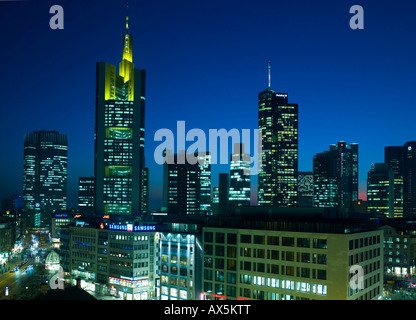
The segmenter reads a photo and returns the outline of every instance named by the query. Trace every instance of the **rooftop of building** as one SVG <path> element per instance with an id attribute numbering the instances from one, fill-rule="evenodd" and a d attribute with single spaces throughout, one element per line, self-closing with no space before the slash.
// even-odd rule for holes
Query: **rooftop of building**
<path id="1" fill-rule="evenodd" d="M 240 229 L 274 230 L 302 232 L 331 233 L 345 234 L 379 229 L 383 225 L 387 223 L 383 217 L 371 215 L 353 211 L 347 213 L 333 208 L 295 207 L 289 208 L 249 206 L 235 208 L 229 211 L 228 215 L 204 216 L 190 215 L 186 216 L 170 215 L 150 216 L 135 220 L 131 218 L 121 217 L 106 219 L 99 217 L 83 217 L 76 219 L 70 226 L 117 230 L 114 225 L 124 226 L 129 223 L 135 226 L 155 226 L 150 231 L 192 233 L 201 233 L 203 227 L 216 227 Z M 416 228 L 416 223 L 411 224 L 407 220 L 403 220 L 399 225 L 399 221 L 395 221 L 396 225 Z M 128 231 L 120 228 L 120 231 Z"/>
<path id="2" fill-rule="evenodd" d="M 231 228 L 265 230 L 303 232 L 344 234 L 375 230 L 379 229 L 379 219 L 371 216 L 353 212 L 349 212 L 347 218 L 342 211 L 330 208 L 322 208 L 306 207 L 298 208 L 294 207 L 290 208 L 266 207 L 241 207 L 234 210 L 233 215 L 218 217 L 211 217 L 204 226 L 214 227 Z"/>
<path id="3" fill-rule="evenodd" d="M 73 286 L 69 287 L 65 287 L 64 289 L 53 289 L 55 290 L 50 289 L 36 297 L 34 300 L 53 300 L 57 301 L 68 300 L 97 300 L 96 298 L 78 286 Z"/>

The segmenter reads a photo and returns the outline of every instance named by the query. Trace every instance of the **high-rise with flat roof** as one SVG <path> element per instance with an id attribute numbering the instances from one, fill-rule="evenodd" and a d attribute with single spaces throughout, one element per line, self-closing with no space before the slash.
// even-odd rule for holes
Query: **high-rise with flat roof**
<path id="1" fill-rule="evenodd" d="M 211 182 L 211 156 L 210 152 L 198 152 L 198 160 L 200 171 L 200 215 L 212 215 Z"/>
<path id="2" fill-rule="evenodd" d="M 351 204 L 358 201 L 358 144 L 354 143 L 348 144 L 343 141 L 341 141 L 336 144 L 329 145 L 331 150 L 316 154 L 313 158 L 314 199 L 314 206 L 319 207 L 328 207 L 349 208 Z"/>
<path id="3" fill-rule="evenodd" d="M 391 169 L 394 173 L 393 197 L 394 213 L 394 217 L 406 217 L 408 218 L 415 217 L 416 213 L 416 141 L 410 141 L 401 146 L 391 146 L 385 147 L 385 163 L 390 171 Z"/>
<path id="4" fill-rule="evenodd" d="M 405 165 L 404 188 L 404 213 L 406 217 L 416 217 L 416 141 L 412 141 L 405 143 L 404 147 L 405 155 Z"/>
<path id="5" fill-rule="evenodd" d="M 250 154 L 244 152 L 244 143 L 235 143 L 233 152 L 230 156 L 230 167 L 229 198 L 229 202 L 230 206 L 250 206 L 251 198 Z"/>
<path id="6" fill-rule="evenodd" d="M 78 198 L 78 210 L 81 215 L 88 216 L 94 216 L 94 200 L 95 194 L 94 190 L 95 186 L 95 181 L 94 177 L 79 177 Z"/>
<path id="7" fill-rule="evenodd" d="M 56 131 L 36 131 L 26 135 L 24 142 L 24 165 L 23 194 L 24 210 L 31 210 L 36 208 L 45 213 L 51 213 L 56 210 L 65 210 L 67 206 L 67 172 L 68 150 L 68 143 L 67 136 Z"/>
<path id="8" fill-rule="evenodd" d="M 200 177 L 200 166 L 198 162 L 194 163 L 190 163 L 184 159 L 184 161 L 180 161 L 181 156 L 176 154 L 170 154 L 166 156 L 168 160 L 163 165 L 163 206 L 166 208 L 169 215 L 183 216 L 192 215 L 198 215 L 201 213 L 200 202 L 200 192 L 201 188 Z"/>
<path id="9" fill-rule="evenodd" d="M 372 165 L 367 177 L 367 212 L 370 213 L 385 215 L 387 217 L 394 218 L 393 203 L 393 192 L 394 174 L 392 170 L 388 170 L 385 163 L 376 163 Z"/>

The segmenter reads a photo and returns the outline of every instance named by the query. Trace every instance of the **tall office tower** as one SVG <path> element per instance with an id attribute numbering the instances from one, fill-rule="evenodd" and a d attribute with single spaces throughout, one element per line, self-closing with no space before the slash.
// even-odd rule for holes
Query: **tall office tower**
<path id="1" fill-rule="evenodd" d="M 313 159 L 313 178 L 314 182 L 313 201 L 313 207 L 339 207 L 339 188 L 338 179 L 334 167 L 335 160 L 333 154 L 329 152 L 325 152 L 316 154 Z"/>
<path id="2" fill-rule="evenodd" d="M 313 172 L 298 172 L 298 206 L 301 207 L 312 207 L 313 205 L 313 191 L 314 187 L 313 178 Z"/>
<path id="3" fill-rule="evenodd" d="M 229 203 L 231 207 L 243 206 L 250 206 L 251 196 L 250 164 L 250 154 L 244 153 L 244 143 L 235 143 L 233 152 L 230 156 L 230 180 L 229 199 Z"/>
<path id="4" fill-rule="evenodd" d="M 350 144 L 342 141 L 330 146 L 330 150 L 325 152 L 316 154 L 313 159 L 314 191 L 314 207 L 329 207 L 348 208 L 353 203 L 358 201 L 358 144 Z"/>
<path id="5" fill-rule="evenodd" d="M 210 152 L 199 152 L 198 155 L 198 160 L 200 171 L 200 211 L 201 215 L 212 215 L 211 194 L 211 156 Z"/>
<path id="6" fill-rule="evenodd" d="M 141 211 L 142 215 L 147 215 L 149 212 L 149 169 L 150 168 L 146 167 L 143 169 L 142 178 L 142 183 L 141 202 Z"/>
<path id="7" fill-rule="evenodd" d="M 392 209 L 394 217 L 403 217 L 404 207 L 404 196 L 403 192 L 404 184 L 404 151 L 402 146 L 390 146 L 385 148 L 385 159 L 386 169 L 393 171 L 393 177 L 394 181 L 392 185 L 391 195 L 392 201 Z"/>
<path id="8" fill-rule="evenodd" d="M 24 168 L 23 191 L 24 210 L 38 209 L 41 213 L 49 214 L 58 209 L 66 210 L 67 206 L 67 165 L 68 155 L 67 157 L 68 145 L 67 136 L 56 131 L 36 131 L 25 136 L 24 145 Z"/>
<path id="9" fill-rule="evenodd" d="M 95 211 L 94 210 L 94 203 L 95 191 L 94 193 L 95 185 L 95 181 L 94 177 L 79 177 L 78 198 L 78 210 L 81 215 L 86 216 L 94 216 Z"/>
<path id="10" fill-rule="evenodd" d="M 407 217 L 414 217 L 416 214 L 416 141 L 411 141 L 404 144 L 404 146 L 394 146 L 385 148 L 385 162 L 389 169 L 394 170 L 394 206 L 395 216 L 399 217 L 401 212 L 401 206 L 402 208 L 402 216 Z"/>
<path id="11" fill-rule="evenodd" d="M 262 149 L 261 160 L 261 166 L 258 179 L 258 204 L 264 206 L 289 207 L 297 206 L 297 184 L 298 162 L 298 104 L 294 104 L 288 103 L 288 93 L 279 93 L 271 88 L 270 75 L 270 62 L 269 65 L 269 81 L 268 88 L 258 94 L 258 127 L 261 132 L 261 145 Z"/>
<path id="12" fill-rule="evenodd" d="M 135 217 L 141 215 L 142 177 L 144 166 L 144 148 L 145 92 L 145 70 L 135 68 L 133 61 L 133 39 L 129 32 L 128 19 L 127 15 L 126 24 L 126 31 L 123 41 L 123 53 L 122 60 L 119 65 L 119 72 L 116 74 L 116 67 L 106 62 L 97 62 L 96 111 L 95 144 L 95 169 L 96 189 L 95 208 L 97 216 L 110 215 Z"/>
<path id="13" fill-rule="evenodd" d="M 192 164 L 187 161 L 179 163 L 183 161 L 178 161 L 178 154 L 166 156 L 172 159 L 164 163 L 163 176 L 163 206 L 167 209 L 168 215 L 176 215 L 180 216 L 193 215 L 200 215 L 200 168 L 198 162 Z"/>
<path id="14" fill-rule="evenodd" d="M 403 190 L 404 194 L 404 213 L 406 217 L 416 217 L 416 141 L 411 141 L 404 144 L 405 160 L 405 165 L 404 186 Z"/>
<path id="15" fill-rule="evenodd" d="M 375 214 L 381 214 L 391 218 L 394 217 L 393 206 L 393 197 L 391 197 L 393 190 L 394 172 L 388 169 L 385 163 L 377 163 L 372 165 L 370 171 L 368 172 L 367 183 L 367 212 Z"/>

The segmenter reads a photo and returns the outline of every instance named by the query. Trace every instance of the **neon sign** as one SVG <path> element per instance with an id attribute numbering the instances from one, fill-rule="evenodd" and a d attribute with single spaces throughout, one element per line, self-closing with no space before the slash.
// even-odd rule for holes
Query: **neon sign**
<path id="1" fill-rule="evenodd" d="M 130 231 L 138 232 L 143 231 L 154 231 L 156 230 L 156 226 L 154 225 L 146 225 L 136 226 L 131 224 L 121 225 L 114 224 L 110 224 L 109 227 L 110 230 Z"/>

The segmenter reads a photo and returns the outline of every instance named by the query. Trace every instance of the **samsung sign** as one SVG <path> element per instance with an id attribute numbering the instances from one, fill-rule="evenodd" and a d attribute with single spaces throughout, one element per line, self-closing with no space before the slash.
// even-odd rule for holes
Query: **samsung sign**
<path id="1" fill-rule="evenodd" d="M 132 224 L 120 225 L 114 224 L 110 224 L 109 227 L 110 230 L 130 231 L 138 232 L 143 231 L 155 231 L 156 229 L 155 225 L 146 225 L 136 226 Z"/>

